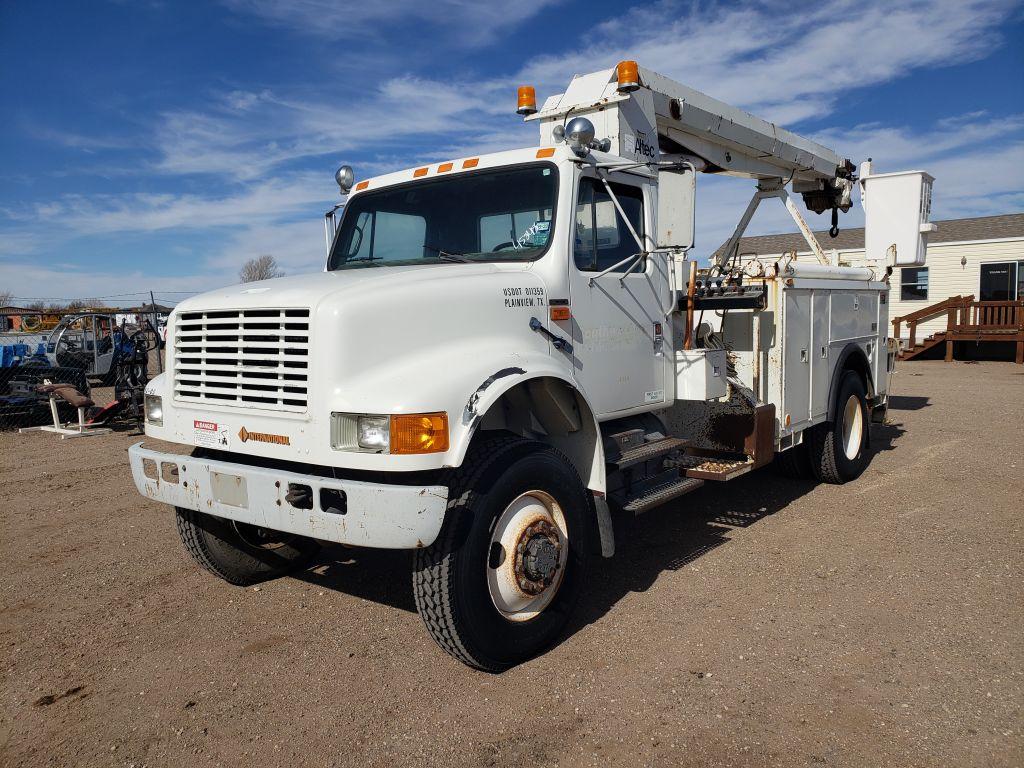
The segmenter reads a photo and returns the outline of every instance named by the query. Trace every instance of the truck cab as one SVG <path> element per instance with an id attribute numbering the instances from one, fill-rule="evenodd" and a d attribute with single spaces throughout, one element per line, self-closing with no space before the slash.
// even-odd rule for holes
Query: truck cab
<path id="1" fill-rule="evenodd" d="M 471 666 L 498 672 L 542 650 L 558 637 L 599 555 L 614 554 L 613 514 L 637 513 L 785 457 L 788 467 L 835 483 L 854 479 L 866 465 L 870 420 L 884 411 L 888 368 L 885 268 L 856 270 L 825 264 L 714 263 L 702 271 L 691 256 L 697 172 L 725 171 L 716 149 L 658 126 L 662 110 L 680 131 L 689 124 L 659 75 L 623 65 L 584 77 L 539 110 L 520 92 L 520 113 L 539 121 L 540 146 L 439 162 L 358 181 L 347 167 L 336 176 L 346 202 L 328 214 L 325 271 L 211 291 L 178 304 L 168 324 L 168 371 L 146 386 L 146 437 L 187 447 L 185 453 L 139 444 L 129 450 L 133 476 L 141 494 L 173 505 L 184 546 L 201 566 L 234 584 L 249 584 L 299 568 L 325 543 L 413 550 L 415 601 L 429 633 L 445 651 Z M 759 181 L 755 201 L 785 195 L 780 167 L 799 165 L 810 199 L 840 207 L 853 179 L 838 157 L 803 140 L 801 157 L 780 152 L 768 172 L 760 149 L 730 171 Z"/>

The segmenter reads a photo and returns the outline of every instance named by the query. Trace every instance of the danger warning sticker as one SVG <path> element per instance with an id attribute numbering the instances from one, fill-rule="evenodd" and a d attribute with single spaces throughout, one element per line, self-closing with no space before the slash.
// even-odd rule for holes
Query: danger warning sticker
<path id="1" fill-rule="evenodd" d="M 197 446 L 211 448 L 228 448 L 228 429 L 227 425 L 222 425 L 215 422 L 199 420 L 194 420 L 193 442 Z"/>

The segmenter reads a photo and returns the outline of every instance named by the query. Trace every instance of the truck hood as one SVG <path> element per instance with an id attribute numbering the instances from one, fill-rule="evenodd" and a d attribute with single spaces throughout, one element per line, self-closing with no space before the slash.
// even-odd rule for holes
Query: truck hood
<path id="1" fill-rule="evenodd" d="M 314 311 L 323 300 L 350 291 L 361 292 L 383 287 L 399 289 L 417 282 L 431 282 L 441 279 L 456 279 L 497 273 L 529 270 L 530 264 L 505 264 L 500 267 L 492 263 L 438 263 L 432 264 L 387 267 L 371 267 L 306 274 L 228 286 L 198 295 L 181 302 L 176 307 L 175 312 L 272 307 L 290 308 L 295 307 L 309 308 Z"/>

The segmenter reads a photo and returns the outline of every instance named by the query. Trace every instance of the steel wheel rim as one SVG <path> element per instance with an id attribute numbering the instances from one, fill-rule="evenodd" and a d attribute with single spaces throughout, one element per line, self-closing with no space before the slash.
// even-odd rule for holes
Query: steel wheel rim
<path id="1" fill-rule="evenodd" d="M 545 491 L 531 490 L 520 495 L 510 503 L 499 517 L 492 530 L 487 552 L 486 575 L 489 593 L 494 606 L 504 618 L 516 622 L 529 621 L 537 616 L 550 605 L 563 581 L 568 560 L 569 542 L 564 513 L 557 501 Z M 555 564 L 549 578 L 533 579 L 538 573 L 530 567 L 536 562 L 550 563 L 553 559 Z M 541 557 L 531 557 L 539 551 Z"/>
<path id="2" fill-rule="evenodd" d="M 864 419 L 860 399 L 855 395 L 850 395 L 845 405 L 842 428 L 844 453 L 848 460 L 854 460 L 860 452 L 864 431 Z"/>

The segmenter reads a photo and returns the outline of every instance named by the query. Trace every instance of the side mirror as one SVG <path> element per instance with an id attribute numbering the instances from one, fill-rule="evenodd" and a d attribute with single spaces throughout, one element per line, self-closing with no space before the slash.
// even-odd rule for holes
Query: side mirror
<path id="1" fill-rule="evenodd" d="M 665 249 L 685 251 L 693 247 L 695 234 L 696 175 L 689 169 L 659 171 L 658 179 L 658 203 L 657 226 L 658 234 L 657 245 L 659 249 Z"/>

